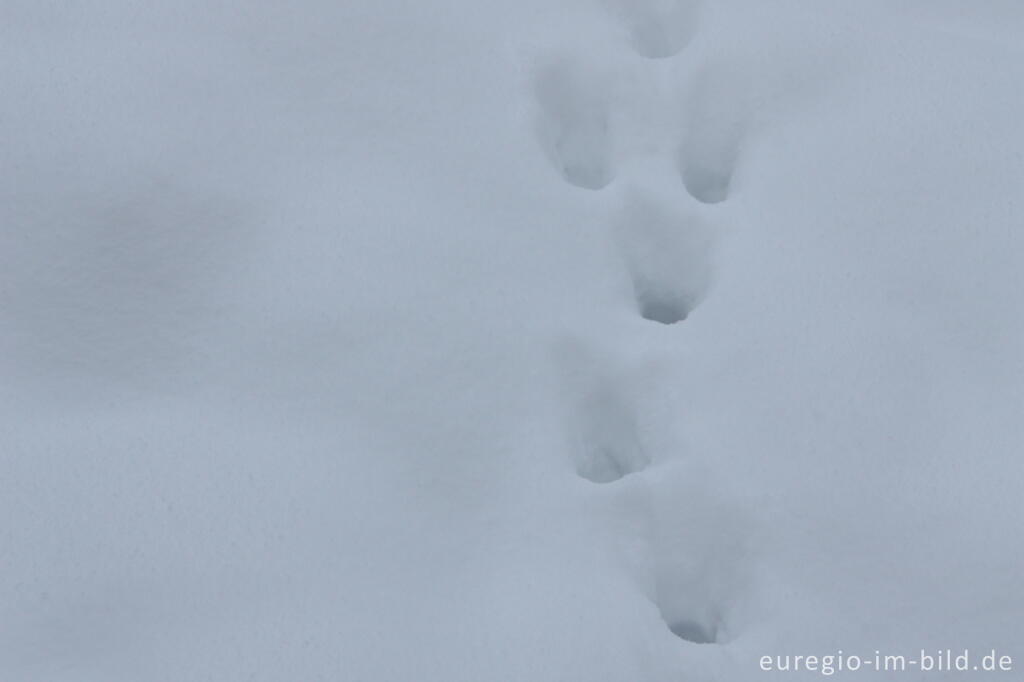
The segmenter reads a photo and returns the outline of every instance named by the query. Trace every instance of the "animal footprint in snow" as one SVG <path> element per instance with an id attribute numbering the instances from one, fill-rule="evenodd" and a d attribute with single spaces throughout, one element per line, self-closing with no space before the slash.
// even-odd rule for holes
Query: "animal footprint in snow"
<path id="1" fill-rule="evenodd" d="M 629 30 L 632 44 L 637 53 L 648 58 L 666 58 L 678 54 L 689 44 L 696 30 L 699 3 L 695 0 L 611 0 L 613 4 L 613 11 L 618 15 Z"/>
<path id="2" fill-rule="evenodd" d="M 618 392 L 614 383 L 600 383 L 591 387 L 589 393 L 581 400 L 578 426 L 580 439 L 577 445 L 575 461 L 578 474 L 588 480 L 599 483 L 611 482 L 646 468 L 650 462 L 650 457 L 641 443 L 634 414 L 625 397 Z"/>
<path id="3" fill-rule="evenodd" d="M 654 600 L 669 630 L 679 638 L 695 644 L 720 643 L 728 634 L 730 616 L 742 610 L 748 587 L 744 568 L 748 560 L 748 529 L 743 517 L 725 497 L 712 493 L 719 488 L 692 468 L 674 471 L 668 480 L 663 480 L 655 487 L 652 501 L 653 521 L 652 549 L 654 553 Z"/>
<path id="4" fill-rule="evenodd" d="M 634 192 L 627 199 L 614 224 L 616 237 L 630 276 L 639 313 L 646 319 L 664 324 L 672 324 L 686 319 L 703 299 L 711 282 L 712 232 L 694 217 L 684 214 L 653 198 Z"/>
<path id="5" fill-rule="evenodd" d="M 609 483 L 646 468 L 652 460 L 640 436 L 641 432 L 630 386 L 627 379 L 607 367 L 608 363 L 586 357 L 587 351 L 576 344 L 568 344 L 560 349 L 560 362 L 563 366 L 570 408 L 568 419 L 569 447 L 576 472 L 581 477 L 596 483 Z"/>
<path id="6" fill-rule="evenodd" d="M 540 141 L 548 157 L 560 172 L 566 181 L 578 187 L 595 190 L 605 187 L 613 180 L 612 156 L 613 152 L 609 111 L 609 93 L 605 83 L 598 76 L 567 60 L 561 60 L 549 64 L 536 75 L 535 94 L 539 111 L 537 130 Z"/>
<path id="7" fill-rule="evenodd" d="M 691 196 L 702 203 L 718 203 L 728 198 L 734 173 L 749 124 L 751 102 L 748 90 L 736 75 L 719 69 L 709 69 L 700 74 L 686 97 L 686 127 L 677 157 L 679 172 L 684 185 Z"/>

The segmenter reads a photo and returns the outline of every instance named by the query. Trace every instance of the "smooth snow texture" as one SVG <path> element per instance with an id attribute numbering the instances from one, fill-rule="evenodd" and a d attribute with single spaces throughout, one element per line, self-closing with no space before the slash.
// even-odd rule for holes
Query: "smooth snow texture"
<path id="1" fill-rule="evenodd" d="M 903 654 L 948 647 L 1007 653 L 1024 666 L 1021 507 L 1024 472 L 1024 296 L 1021 189 L 1024 185 L 1024 7 L 1012 1 L 594 0 L 499 2 L 380 0 L 46 3 L 6 0 L 0 16 L 0 516 L 0 679 L 24 682 L 260 680 L 648 682 L 774 679 L 757 665 L 762 655 Z"/>

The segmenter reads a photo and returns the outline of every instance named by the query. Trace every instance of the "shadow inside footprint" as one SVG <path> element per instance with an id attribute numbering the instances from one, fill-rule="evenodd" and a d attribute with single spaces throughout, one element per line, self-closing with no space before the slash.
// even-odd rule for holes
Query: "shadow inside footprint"
<path id="1" fill-rule="evenodd" d="M 598 78 L 581 67 L 566 60 L 553 63 L 540 71 L 536 77 L 535 92 L 539 113 L 537 124 L 538 137 L 547 155 L 566 181 L 575 186 L 598 191 L 613 180 L 611 135 L 609 121 L 607 94 Z"/>
<path id="2" fill-rule="evenodd" d="M 745 516 L 735 505 L 735 500 L 723 494 L 721 483 L 707 477 L 700 467 L 682 467 L 666 473 L 652 493 L 654 602 L 667 628 L 679 639 L 694 644 L 716 644 L 731 640 L 737 631 L 736 615 L 748 600 L 747 574 L 750 558 L 747 542 L 748 534 Z"/>
<path id="3" fill-rule="evenodd" d="M 732 181 L 749 128 L 750 88 L 742 76 L 738 76 L 730 66 L 713 65 L 698 74 L 687 95 L 686 108 L 686 127 L 677 154 L 677 165 L 680 177 L 688 193 L 699 202 L 707 204 L 721 203 L 729 197 Z"/>
<path id="4" fill-rule="evenodd" d="M 685 320 L 689 313 L 689 307 L 685 301 L 662 298 L 655 296 L 638 295 L 638 300 L 640 307 L 641 316 L 646 319 L 668 325 Z"/>
<path id="5" fill-rule="evenodd" d="M 609 483 L 620 479 L 629 474 L 645 469 L 650 464 L 650 457 L 641 444 L 634 416 L 628 404 L 628 399 L 614 386 L 600 386 L 582 402 L 581 409 L 582 440 L 576 458 L 576 470 L 581 477 L 596 483 Z"/>
<path id="6" fill-rule="evenodd" d="M 620 0 L 621 7 L 619 11 L 630 28 L 632 44 L 637 53 L 644 57 L 658 59 L 671 57 L 682 51 L 691 41 L 696 29 L 698 3 L 694 0 Z"/>
<path id="7" fill-rule="evenodd" d="M 709 286 L 711 277 L 711 232 L 695 218 L 676 211 L 669 205 L 651 197 L 634 193 L 627 201 L 615 222 L 616 237 L 631 278 L 637 308 L 643 318 L 663 324 L 673 324 L 686 319 L 702 300 Z"/>
<path id="8" fill-rule="evenodd" d="M 723 168 L 714 168 L 691 161 L 681 163 L 681 178 L 688 192 L 693 198 L 702 203 L 709 204 L 720 203 L 728 198 L 732 175 L 731 162 L 719 164 Z"/>
<path id="9" fill-rule="evenodd" d="M 717 634 L 714 629 L 705 626 L 693 620 L 687 620 L 685 619 L 667 623 L 670 631 L 682 640 L 697 644 L 708 644 L 715 643 Z"/>
<path id="10" fill-rule="evenodd" d="M 609 360 L 595 358 L 590 350 L 574 342 L 568 342 L 558 348 L 559 362 L 564 376 L 569 408 L 567 424 L 568 447 L 577 476 L 595 483 L 610 483 L 645 469 L 650 465 L 652 458 L 641 437 L 642 431 L 638 422 L 642 415 L 637 410 L 629 378 L 618 371 L 609 367 Z"/>
<path id="11" fill-rule="evenodd" d="M 595 448 L 589 455 L 584 465 L 577 468 L 577 472 L 580 476 L 595 483 L 609 483 L 618 480 L 631 473 L 646 466 L 645 456 L 631 448 L 625 451 L 619 451 L 603 448 Z"/>

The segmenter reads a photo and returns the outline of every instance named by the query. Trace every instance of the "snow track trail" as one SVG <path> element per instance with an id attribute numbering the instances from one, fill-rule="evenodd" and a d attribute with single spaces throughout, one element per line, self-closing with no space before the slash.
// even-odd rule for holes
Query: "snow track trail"
<path id="1" fill-rule="evenodd" d="M 0 682 L 752 682 L 821 680 L 825 671 L 764 670 L 764 656 L 907 655 L 940 646 L 1006 654 L 1024 666 L 1024 537 L 1020 534 L 1024 390 L 1024 128 L 1024 3 L 1007 0 L 516 0 L 215 0 L 64 2 L 0 1 L 0 86 L 5 94 L 0 176 Z M 932 679 L 931 673 L 872 672 L 862 667 L 857 680 Z"/>
<path id="2" fill-rule="evenodd" d="M 686 48 L 698 31 L 699 2 L 609 2 L 610 14 L 626 28 L 630 39 L 620 49 L 618 65 L 607 56 L 601 64 L 587 64 L 587 55 L 563 51 L 559 60 L 535 72 L 540 145 L 569 184 L 613 196 L 604 218 L 606 230 L 595 230 L 595 237 L 608 236 L 631 283 L 637 313 L 650 328 L 632 337 L 625 366 L 624 350 L 605 345 L 599 350 L 580 340 L 560 348 L 561 364 L 569 371 L 579 407 L 569 425 L 575 435 L 570 445 L 577 474 L 588 482 L 610 486 L 602 496 L 610 511 L 625 504 L 636 510 L 642 521 L 619 530 L 639 539 L 639 546 L 627 536 L 614 540 L 629 552 L 647 556 L 638 562 L 646 568 L 635 576 L 641 589 L 635 598 L 651 600 L 663 620 L 666 632 L 693 649 L 683 656 L 705 660 L 689 667 L 713 669 L 729 655 L 703 648 L 727 648 L 729 640 L 743 634 L 728 620 L 734 603 L 745 589 L 747 523 L 742 514 L 696 465 L 681 440 L 657 431 L 665 426 L 641 418 L 642 405 L 673 400 L 662 385 L 645 379 L 630 363 L 648 364 L 664 342 L 661 326 L 683 323 L 708 295 L 712 285 L 715 233 L 723 229 L 700 205 L 726 201 L 740 143 L 739 133 L 729 121 L 741 115 L 720 101 L 702 102 L 718 94 L 700 86 L 685 88 L 682 106 L 671 104 L 677 92 L 666 77 L 689 58 Z M 653 136 L 649 124 L 677 111 L 690 112 L 680 139 L 677 123 L 668 118 L 660 136 Z M 621 84 L 628 79 L 650 84 L 647 89 L 628 89 Z M 685 329 L 673 338 L 685 344 Z M 646 140 L 630 147 L 621 140 Z"/>

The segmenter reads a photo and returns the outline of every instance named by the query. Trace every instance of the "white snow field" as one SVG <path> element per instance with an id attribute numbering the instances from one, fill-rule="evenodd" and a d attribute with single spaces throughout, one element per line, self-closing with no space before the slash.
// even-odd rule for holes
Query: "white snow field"
<path id="1" fill-rule="evenodd" d="M 824 670 L 764 670 L 762 656 L 905 655 L 942 649 L 1012 657 L 1012 672 L 842 671 L 843 680 L 1013 680 L 1024 665 L 1024 3 L 1013 0 L 297 0 L 62 0 L 0 0 L 0 679 L 4 682 L 738 682 L 824 678 Z"/>

